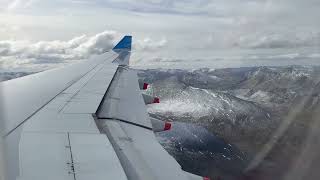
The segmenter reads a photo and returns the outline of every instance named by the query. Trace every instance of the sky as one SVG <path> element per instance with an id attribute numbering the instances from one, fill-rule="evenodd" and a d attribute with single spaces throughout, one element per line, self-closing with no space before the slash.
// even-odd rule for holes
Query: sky
<path id="1" fill-rule="evenodd" d="M 38 71 L 64 65 L 73 61 L 86 59 L 93 54 L 99 54 L 111 48 L 123 36 L 129 34 L 134 37 L 134 50 L 132 54 L 131 65 L 140 68 L 197 68 L 208 67 L 213 68 L 268 65 L 320 65 L 320 0 L 196 0 L 67 0 L 0 0 L 0 71 Z"/>

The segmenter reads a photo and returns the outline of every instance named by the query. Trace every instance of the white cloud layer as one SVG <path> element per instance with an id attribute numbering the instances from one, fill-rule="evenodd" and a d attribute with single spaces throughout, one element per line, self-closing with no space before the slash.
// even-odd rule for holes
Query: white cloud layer
<path id="1" fill-rule="evenodd" d="M 159 50 L 159 49 L 164 47 L 166 46 L 168 42 L 167 43 L 167 39 L 163 38 L 159 41 L 152 40 L 152 39 L 148 37 L 141 40 L 137 40 L 135 43 L 134 41 L 134 48 L 137 50 L 151 51 L 155 50 Z"/>
<path id="2" fill-rule="evenodd" d="M 3 68 L 17 67 L 30 64 L 45 65 L 85 58 L 92 54 L 96 54 L 111 48 L 121 35 L 128 34 L 134 35 L 134 48 L 148 53 L 145 57 L 140 57 L 135 53 L 133 57 L 133 62 L 138 63 L 148 59 L 169 63 L 167 62 L 178 60 L 187 63 L 184 59 L 215 59 L 218 53 L 223 54 L 218 57 L 224 59 L 228 56 L 234 56 L 232 51 L 240 49 L 254 52 L 247 55 L 240 54 L 236 56 L 247 57 L 263 49 L 269 52 L 277 52 L 269 55 L 275 57 L 290 54 L 301 54 L 307 57 L 320 53 L 320 23 L 319 18 L 320 0 L 230 0 L 226 1 L 220 0 L 84 0 L 73 0 L 69 1 L 61 0 L 1 0 L 0 5 L 0 62 Z M 233 64 L 245 66 L 256 63 L 243 60 Z M 304 47 L 313 49 L 309 54 L 301 51 Z M 101 33 L 106 29 L 115 29 L 114 34 L 107 32 Z M 260 56 L 254 56 L 258 64 Z M 265 58 L 264 64 L 268 64 L 269 58 Z M 285 61 L 289 64 L 294 61 Z M 81 36 L 79 34 L 91 34 Z M 228 60 L 228 64 L 234 62 Z"/>
<path id="3" fill-rule="evenodd" d="M 78 36 L 67 41 L 62 41 L 58 40 L 52 41 L 42 41 L 36 42 L 22 41 L 10 40 L 0 41 L 0 61 L 2 69 L 11 69 L 30 66 L 37 69 L 48 68 L 59 63 L 67 63 L 71 61 L 86 59 L 95 54 L 100 54 L 110 50 L 119 40 L 119 34 L 114 31 L 105 31 L 92 36 L 84 35 Z M 164 46 L 168 42 L 164 39 L 157 41 L 153 40 L 150 38 L 146 38 L 141 40 L 137 40 L 133 48 L 135 50 L 155 50 Z"/>
<path id="4" fill-rule="evenodd" d="M 310 47 L 316 47 L 320 45 L 320 33 L 318 32 L 291 33 L 287 32 L 282 34 L 280 32 L 278 33 L 265 34 L 251 35 L 247 35 L 241 36 L 233 43 L 235 47 L 236 46 L 247 48 L 265 48 L 269 49 L 282 48 L 289 48 Z"/>
<path id="5" fill-rule="evenodd" d="M 116 33 L 112 31 L 107 31 L 100 33 L 93 36 L 81 35 L 83 36 L 76 37 L 68 41 L 41 41 L 33 43 L 26 41 L 18 41 L 12 40 L 0 41 L 0 61 L 2 64 L 2 68 L 12 68 L 25 65 L 40 64 L 47 64 L 64 63 L 65 61 L 76 60 L 80 60 L 88 57 L 93 54 L 99 54 L 104 52 L 112 48 L 116 37 Z"/>

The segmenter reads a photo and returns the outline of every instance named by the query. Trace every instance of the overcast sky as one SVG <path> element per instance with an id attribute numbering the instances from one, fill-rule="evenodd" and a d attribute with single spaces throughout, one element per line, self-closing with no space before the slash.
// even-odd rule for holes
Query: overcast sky
<path id="1" fill-rule="evenodd" d="M 214 67 L 261 65 L 319 64 L 320 52 L 319 48 L 320 40 L 320 0 L 314 0 L 176 0 L 53 0 L 0 0 L 0 64 L 3 70 L 30 68 L 43 69 L 74 60 L 84 59 L 93 54 L 100 53 L 112 47 L 123 35 L 130 34 L 134 36 L 134 45 L 136 52 L 133 53 L 132 64 L 137 66 L 164 67 L 186 63 L 195 68 L 209 64 Z M 197 62 L 193 66 L 188 62 Z"/>

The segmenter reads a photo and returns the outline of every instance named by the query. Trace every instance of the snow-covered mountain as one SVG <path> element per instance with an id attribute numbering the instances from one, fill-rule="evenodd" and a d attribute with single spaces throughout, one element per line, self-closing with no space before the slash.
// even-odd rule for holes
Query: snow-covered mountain
<path id="1" fill-rule="evenodd" d="M 287 103 L 289 98 L 291 99 L 298 95 L 305 95 L 319 80 L 318 76 L 320 73 L 320 67 L 289 66 L 291 67 L 260 67 L 238 68 L 217 69 L 213 70 L 206 68 L 191 71 L 183 70 L 145 70 L 140 73 L 141 77 L 150 82 L 155 82 L 167 79 L 171 77 L 176 77 L 177 81 L 186 85 L 198 88 L 216 90 L 221 91 L 225 91 L 238 97 L 259 103 L 266 101 L 277 104 Z"/>
<path id="2" fill-rule="evenodd" d="M 210 69 L 206 68 L 193 70 L 187 70 L 173 69 L 169 70 L 163 69 L 139 70 L 139 77 L 152 85 L 147 92 L 160 97 L 161 103 L 149 106 L 148 110 L 151 115 L 163 119 L 168 119 L 181 122 L 191 122 L 199 124 L 205 127 L 211 132 L 231 143 L 235 144 L 241 151 L 245 152 L 250 161 L 259 152 L 265 148 L 267 142 L 270 142 L 277 134 L 279 127 L 285 127 L 267 156 L 255 170 L 254 177 L 264 178 L 281 179 L 282 175 L 288 170 L 289 164 L 293 159 L 299 155 L 299 151 L 303 146 L 312 122 L 313 113 L 320 107 L 320 67 L 298 66 L 292 66 L 288 67 L 254 67 L 244 68 Z M 277 178 L 272 174 L 278 174 Z"/>

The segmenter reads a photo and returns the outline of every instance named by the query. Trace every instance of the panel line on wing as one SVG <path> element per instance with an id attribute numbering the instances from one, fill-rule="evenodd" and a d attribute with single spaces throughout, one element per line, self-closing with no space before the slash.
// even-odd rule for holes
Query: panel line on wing
<path id="1" fill-rule="evenodd" d="M 152 128 L 150 127 L 135 123 L 130 121 L 117 118 L 99 118 L 96 120 L 114 120 L 122 122 L 136 126 L 150 130 L 152 130 Z"/>
<path id="2" fill-rule="evenodd" d="M 82 88 L 86 86 L 90 81 L 90 80 L 94 78 L 94 77 L 100 70 L 104 68 L 105 64 L 106 63 L 102 64 L 100 64 L 95 67 L 98 67 L 100 65 L 101 67 L 96 70 L 92 70 L 94 71 L 92 75 L 87 81 L 87 82 L 82 85 L 77 91 L 75 94 L 73 94 L 67 102 L 67 103 L 64 104 L 62 108 L 58 111 L 59 113 L 63 111 L 64 109 L 73 98 L 80 92 Z M 92 72 L 91 70 L 89 73 L 88 71 L 88 74 Z M 86 73 L 85 77 L 87 75 Z"/>
<path id="3" fill-rule="evenodd" d="M 68 132 L 67 134 L 69 147 L 70 153 L 70 157 L 71 161 L 70 165 L 71 169 L 72 172 L 70 173 L 72 173 L 75 180 L 76 180 L 76 174 L 75 176 L 76 172 L 75 174 L 74 161 L 72 151 L 72 149 L 70 139 L 70 133 Z"/>
<path id="4" fill-rule="evenodd" d="M 31 118 L 36 114 L 47 105 L 58 96 L 61 94 L 59 93 L 46 103 L 43 105 L 29 116 L 15 127 L 5 134 L 4 135 L 3 137 L 7 137 L 9 135 L 18 128 Z M 75 81 L 72 83 L 64 89 L 63 88 L 62 92 L 67 89 L 75 83 L 77 81 Z M 78 78 L 78 80 L 80 79 L 82 78 Z"/>

